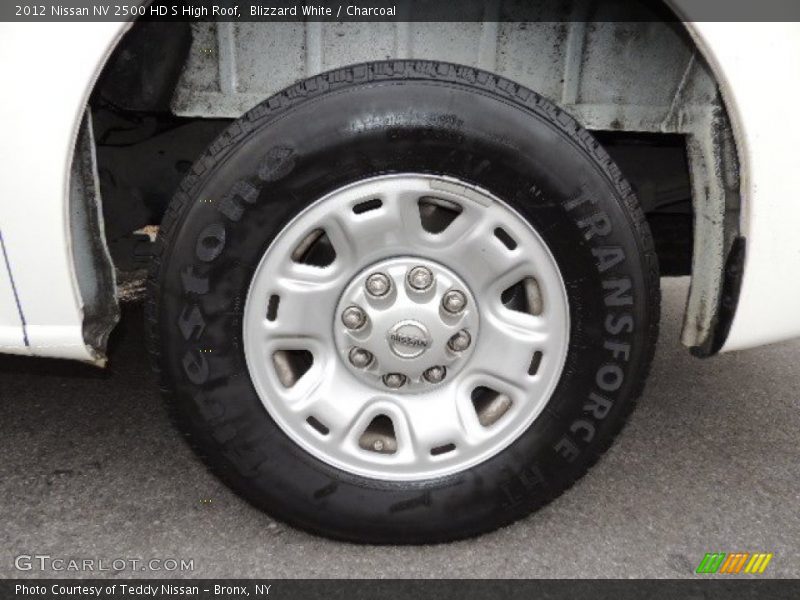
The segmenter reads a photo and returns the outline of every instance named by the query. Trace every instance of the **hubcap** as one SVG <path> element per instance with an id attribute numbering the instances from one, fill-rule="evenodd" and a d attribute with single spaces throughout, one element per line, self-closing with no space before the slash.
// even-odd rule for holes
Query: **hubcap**
<path id="1" fill-rule="evenodd" d="M 530 426 L 547 403 L 561 375 L 568 346 L 569 329 L 566 291 L 558 267 L 542 239 L 515 210 L 485 191 L 450 178 L 411 174 L 371 178 L 332 192 L 301 213 L 270 244 L 255 272 L 244 308 L 244 352 L 253 384 L 270 416 L 291 439 L 316 458 L 348 472 L 365 477 L 388 480 L 422 480 L 463 471 L 502 451 Z"/>
<path id="2" fill-rule="evenodd" d="M 479 329 L 479 316 L 477 310 L 464 310 L 455 315 L 442 309 L 443 298 L 453 290 L 459 290 L 473 307 L 477 306 L 465 282 L 449 269 L 436 262 L 416 257 L 398 257 L 378 262 L 367 267 L 353 277 L 343 291 L 336 310 L 344 316 L 351 307 L 358 306 L 369 326 L 359 329 L 350 328 L 345 325 L 335 327 L 334 337 L 339 356 L 346 356 L 352 347 L 363 348 L 374 357 L 368 368 L 358 368 L 353 361 L 346 362 L 355 378 L 384 392 L 388 387 L 404 394 L 428 391 L 434 383 L 423 374 L 433 366 L 445 366 L 454 377 L 466 363 L 470 355 L 467 345 L 455 352 L 450 341 L 460 335 L 476 335 Z M 367 284 L 377 271 L 388 279 L 389 293 L 378 299 L 369 293 Z M 392 385 L 386 384 L 385 377 L 390 374 L 404 375 L 403 383 L 397 386 L 397 378 L 391 378 Z"/>

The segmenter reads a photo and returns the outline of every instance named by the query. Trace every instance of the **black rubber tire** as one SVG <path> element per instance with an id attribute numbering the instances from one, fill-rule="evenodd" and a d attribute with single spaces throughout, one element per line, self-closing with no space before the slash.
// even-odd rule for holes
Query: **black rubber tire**
<path id="1" fill-rule="evenodd" d="M 153 360 L 173 414 L 195 450 L 220 477 L 250 502 L 291 525 L 338 539 L 376 543 L 430 543 L 467 537 L 508 524 L 551 501 L 582 476 L 608 447 L 641 393 L 657 339 L 660 296 L 657 261 L 648 225 L 628 183 L 599 143 L 560 108 L 520 85 L 474 68 L 427 61 L 389 61 L 351 66 L 305 80 L 268 99 L 231 125 L 209 148 L 182 183 L 162 223 L 150 278 L 146 316 Z M 546 408 L 526 432 L 502 453 L 458 475 L 415 483 L 383 482 L 351 475 L 315 459 L 293 443 L 269 416 L 250 382 L 242 348 L 242 312 L 252 274 L 267 246 L 293 216 L 327 192 L 362 178 L 393 172 L 441 173 L 471 182 L 502 198 L 529 220 L 548 244 L 562 272 L 570 301 L 570 347 L 562 377 Z"/>

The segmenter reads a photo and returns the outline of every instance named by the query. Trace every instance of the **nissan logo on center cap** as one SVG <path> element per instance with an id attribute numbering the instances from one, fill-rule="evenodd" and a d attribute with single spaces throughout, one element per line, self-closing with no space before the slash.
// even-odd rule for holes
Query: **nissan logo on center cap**
<path id="1" fill-rule="evenodd" d="M 418 357 L 424 353 L 430 345 L 430 336 L 425 326 L 417 321 L 411 320 L 403 320 L 394 325 L 389 331 L 387 335 L 388 342 L 391 349 L 396 355 L 402 358 L 410 359 Z"/>

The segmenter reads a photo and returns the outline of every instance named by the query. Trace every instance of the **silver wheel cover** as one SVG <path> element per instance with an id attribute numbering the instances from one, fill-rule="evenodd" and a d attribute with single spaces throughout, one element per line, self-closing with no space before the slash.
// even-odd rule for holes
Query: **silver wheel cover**
<path id="1" fill-rule="evenodd" d="M 338 189 L 311 205 L 282 230 L 264 254 L 254 274 L 244 309 L 244 352 L 251 379 L 269 415 L 291 439 L 317 459 L 350 473 L 380 480 L 411 481 L 446 476 L 469 468 L 503 451 L 529 427 L 545 407 L 559 381 L 568 350 L 569 316 L 566 290 L 555 260 L 539 234 L 514 209 L 485 191 L 451 178 L 417 174 L 378 176 Z M 313 262 L 307 253 L 317 243 L 335 257 Z"/>

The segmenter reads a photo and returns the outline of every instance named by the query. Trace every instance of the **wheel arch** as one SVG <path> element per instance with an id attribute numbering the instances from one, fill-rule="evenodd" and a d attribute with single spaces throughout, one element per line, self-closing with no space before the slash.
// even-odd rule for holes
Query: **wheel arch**
<path id="1" fill-rule="evenodd" d="M 739 177 L 747 165 L 739 163 L 743 127 L 734 96 L 728 93 L 728 80 L 711 43 L 707 42 L 702 28 L 690 23 L 674 23 L 669 26 L 691 37 L 693 59 L 687 64 L 665 114 L 610 114 L 608 107 L 577 102 L 575 82 L 566 81 L 556 101 L 590 129 L 633 131 L 647 130 L 659 132 L 680 131 L 689 135 L 689 155 L 692 163 L 696 251 L 692 268 L 692 283 L 686 311 L 682 341 L 698 355 L 705 356 L 715 353 L 722 347 L 735 310 L 736 280 L 725 279 L 725 263 L 732 261 L 734 242 L 746 228 L 740 223 L 739 202 Z M 237 105 L 247 106 L 254 98 L 238 91 L 236 81 L 218 81 L 219 92 L 191 94 L 191 73 L 198 73 L 189 54 L 171 100 L 171 111 L 181 115 L 228 117 L 236 115 Z M 692 70 L 707 63 L 722 93 L 719 104 L 709 105 L 701 117 L 680 105 Z M 106 53 L 86 86 L 84 103 L 92 96 L 103 67 L 109 58 L 119 52 L 131 35 L 124 35 L 130 25 L 123 25 L 109 42 Z M 231 68 L 231 57 L 225 54 L 225 47 L 230 49 L 232 29 L 220 22 L 212 38 L 205 38 L 199 43 L 215 42 L 214 51 L 219 53 L 218 78 Z M 97 260 L 81 260 L 72 253 L 72 276 L 79 290 L 82 281 L 100 280 L 104 276 Z M 580 38 L 587 39 L 587 24 L 573 23 L 567 28 L 563 51 L 565 64 L 575 52 Z M 306 54 L 302 71 L 289 74 L 291 80 L 324 70 L 324 61 Z M 322 39 L 321 23 L 304 24 L 304 40 Z M 101 240 L 100 249 L 106 245 L 101 223 L 88 223 L 89 240 Z M 100 355 L 104 352 L 104 340 L 114 323 L 104 324 L 106 331 L 87 346 Z M 80 223 L 78 209 L 87 204 L 66 199 L 70 223 Z M 105 290 L 95 305 L 106 311 L 117 302 Z M 479 36 L 474 42 L 479 46 L 475 60 L 482 67 L 489 59 Z M 497 23 L 483 23 L 481 30 L 482 36 L 497 35 Z M 72 173 L 80 153 L 74 151 L 66 160 Z M 77 244 L 80 231 L 71 226 L 70 246 Z M 425 58 L 440 60 L 447 58 L 431 52 Z M 396 47 L 398 56 L 411 52 L 408 48 Z M 212 107 L 216 98 L 218 107 L 198 112 L 198 106 Z M 193 52 L 197 51 L 198 35 L 195 30 Z M 80 118 L 75 124 L 76 139 L 81 127 Z M 726 125 L 729 118 L 733 126 L 733 138 Z M 210 24 L 202 24 L 204 35 L 208 35 Z M 680 15 L 678 2 L 668 1 Z M 98 193 L 93 202 L 98 207 L 101 200 Z M 584 69 L 590 61 L 584 61 L 578 69 Z M 734 310 L 720 310 L 725 304 Z M 84 315 L 84 330 L 88 322 Z"/>

